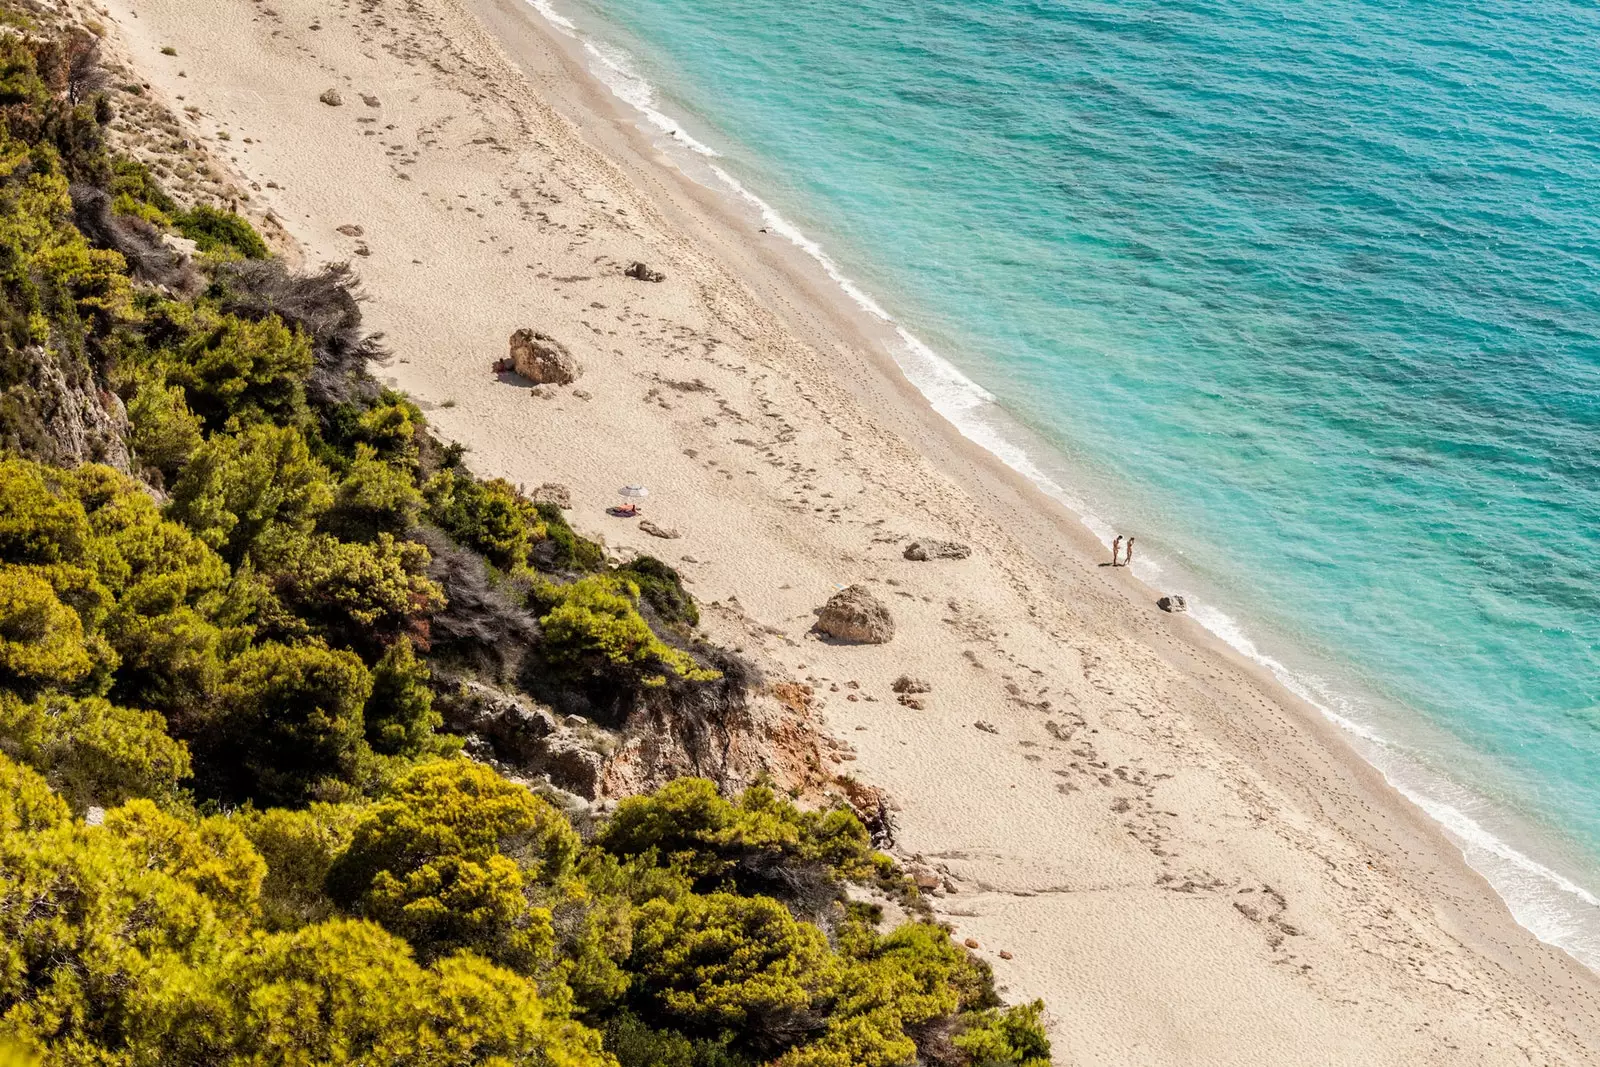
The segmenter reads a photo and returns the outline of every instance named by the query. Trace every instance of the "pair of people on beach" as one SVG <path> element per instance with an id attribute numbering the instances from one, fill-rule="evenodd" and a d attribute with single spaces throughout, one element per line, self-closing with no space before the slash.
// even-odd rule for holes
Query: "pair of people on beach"
<path id="1" fill-rule="evenodd" d="M 1123 544 L 1124 538 L 1119 534 L 1113 541 L 1111 566 L 1123 566 L 1130 565 L 1133 559 L 1135 537 L 1127 536 L 1125 550 Z M 1122 555 L 1120 561 L 1118 555 Z"/>

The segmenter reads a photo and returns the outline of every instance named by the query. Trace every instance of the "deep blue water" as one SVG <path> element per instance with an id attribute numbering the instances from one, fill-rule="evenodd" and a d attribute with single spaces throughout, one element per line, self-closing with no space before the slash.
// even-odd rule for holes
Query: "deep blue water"
<path id="1" fill-rule="evenodd" d="M 1251 0 L 1167 3 L 1017 0 L 553 0 L 603 52 L 655 86 L 654 107 L 723 155 L 714 162 L 818 241 L 866 292 L 1051 446 L 1049 466 L 1086 510 L 1138 537 L 1167 586 L 1192 591 L 1217 629 L 1247 636 L 1310 693 L 1374 740 L 1366 747 L 1390 775 L 1442 817 L 1534 930 L 1600 962 L 1600 776 L 1600 9 L 1562 0 Z M 641 103 L 643 88 L 602 71 Z"/>

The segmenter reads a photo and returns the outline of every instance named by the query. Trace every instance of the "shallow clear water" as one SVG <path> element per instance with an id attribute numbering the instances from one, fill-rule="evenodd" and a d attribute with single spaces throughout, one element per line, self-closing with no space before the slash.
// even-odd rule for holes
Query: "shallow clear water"
<path id="1" fill-rule="evenodd" d="M 1168 586 L 1194 592 L 1219 631 L 1249 639 L 1299 686 L 1360 731 L 1379 766 L 1448 824 L 1530 927 L 1595 964 L 1600 956 L 1600 679 L 1600 50 L 1600 11 L 1560 0 L 1253 0 L 1161 3 L 1019 0 L 554 0 L 579 25 L 620 92 L 722 155 L 714 163 L 818 241 L 860 287 L 1057 451 L 1083 508 L 1136 535 Z"/>

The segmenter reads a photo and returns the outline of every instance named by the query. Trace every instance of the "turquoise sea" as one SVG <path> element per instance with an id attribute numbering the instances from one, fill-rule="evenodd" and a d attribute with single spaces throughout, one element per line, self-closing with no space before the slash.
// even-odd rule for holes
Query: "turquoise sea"
<path id="1" fill-rule="evenodd" d="M 1070 501 L 1096 531 L 1136 532 L 1153 583 L 1192 594 L 1201 619 L 1326 708 L 1393 781 L 1439 819 L 1534 932 L 1600 967 L 1600 8 L 1561 0 L 1255 0 L 1163 2 L 1079 0 L 534 0 L 539 10 L 585 42 L 594 68 L 691 170 L 764 208 L 769 225 L 822 257 L 855 297 L 902 327 L 902 365 L 958 425 Z"/>

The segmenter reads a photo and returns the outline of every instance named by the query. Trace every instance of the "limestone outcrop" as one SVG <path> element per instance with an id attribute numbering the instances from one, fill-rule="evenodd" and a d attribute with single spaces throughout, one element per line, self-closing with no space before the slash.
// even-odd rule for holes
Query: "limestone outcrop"
<path id="1" fill-rule="evenodd" d="M 864 586 L 857 584 L 848 587 L 832 596 L 820 611 L 815 626 L 816 630 L 837 640 L 853 643 L 874 644 L 886 643 L 892 638 L 895 630 L 892 618 L 886 606 Z"/>
<path id="2" fill-rule="evenodd" d="M 511 371 L 537 385 L 565 385 L 575 381 L 582 371 L 579 364 L 563 344 L 546 334 L 523 328 L 510 335 L 508 356 L 496 363 L 496 371 Z"/>

